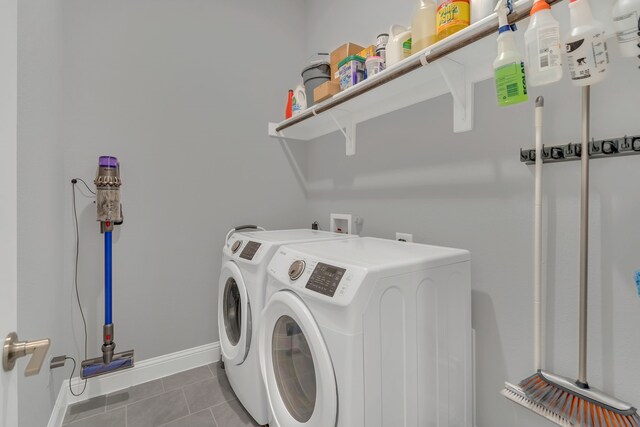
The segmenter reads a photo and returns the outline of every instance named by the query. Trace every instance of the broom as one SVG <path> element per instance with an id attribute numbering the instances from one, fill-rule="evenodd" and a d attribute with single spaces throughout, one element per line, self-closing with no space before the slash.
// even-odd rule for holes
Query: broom
<path id="1" fill-rule="evenodd" d="M 519 383 L 519 387 L 508 385 L 503 392 L 505 396 L 542 415 L 562 426 L 627 427 L 640 427 L 640 417 L 634 407 L 589 386 L 587 379 L 587 310 L 588 288 L 588 225 L 589 203 L 589 160 L 590 86 L 585 86 L 582 92 L 582 153 L 581 235 L 580 250 L 580 315 L 579 348 L 579 371 L 578 380 L 574 381 L 540 370 L 535 374 Z"/>
<path id="2" fill-rule="evenodd" d="M 542 189 L 543 155 L 542 133 L 544 98 L 539 96 L 536 100 L 535 117 L 536 140 L 535 173 L 534 233 L 534 363 L 534 372 L 540 372 L 544 364 L 542 317 L 543 313 L 542 304 L 542 277 L 543 273 L 542 264 Z M 509 399 L 562 426 L 572 426 L 569 422 L 551 412 L 544 407 L 528 399 L 523 390 L 518 386 L 507 382 L 501 394 Z"/>

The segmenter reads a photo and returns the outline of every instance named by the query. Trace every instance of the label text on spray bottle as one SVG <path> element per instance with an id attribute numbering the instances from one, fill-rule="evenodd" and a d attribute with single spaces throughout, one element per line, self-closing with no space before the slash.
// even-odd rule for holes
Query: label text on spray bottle
<path id="1" fill-rule="evenodd" d="M 526 81 L 525 67 L 524 62 L 514 63 L 516 62 L 499 67 L 495 71 L 495 78 L 499 106 L 506 106 L 523 102 L 528 101 L 528 95 Z"/>

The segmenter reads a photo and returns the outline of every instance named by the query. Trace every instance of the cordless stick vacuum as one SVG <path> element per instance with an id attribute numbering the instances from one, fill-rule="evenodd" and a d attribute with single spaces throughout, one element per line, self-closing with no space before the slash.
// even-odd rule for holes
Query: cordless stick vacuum
<path id="1" fill-rule="evenodd" d="M 96 193 L 97 219 L 100 223 L 100 230 L 104 237 L 104 248 L 105 262 L 104 266 L 105 288 L 105 323 L 103 327 L 103 344 L 101 349 L 104 356 L 83 361 L 81 365 L 81 378 L 85 379 L 133 367 L 134 363 L 134 351 L 130 350 L 119 353 L 114 353 L 115 348 L 114 335 L 114 327 L 112 319 L 112 233 L 114 226 L 122 224 L 123 219 L 120 198 L 120 189 L 121 183 L 119 171 L 119 164 L 117 158 L 103 155 L 99 160 L 99 165 L 96 178 L 94 182 L 97 189 Z"/>

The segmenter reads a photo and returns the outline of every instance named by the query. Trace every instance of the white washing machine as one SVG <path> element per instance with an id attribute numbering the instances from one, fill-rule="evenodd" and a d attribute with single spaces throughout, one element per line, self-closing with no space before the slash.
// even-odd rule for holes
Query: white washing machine
<path id="1" fill-rule="evenodd" d="M 260 365 L 269 400 L 269 422 L 271 427 L 472 427 L 472 362 L 470 256 L 468 251 L 372 238 L 281 246 L 270 263 L 266 305 L 261 317 L 259 336 Z"/>
<path id="2" fill-rule="evenodd" d="M 218 325 L 222 356 L 229 381 L 239 400 L 255 420 L 262 425 L 268 423 L 267 399 L 260 372 L 257 344 L 257 329 L 253 327 L 258 319 L 264 304 L 267 275 L 266 270 L 269 262 L 274 254 L 281 245 L 290 243 L 354 238 L 358 236 L 333 233 L 306 229 L 275 231 L 254 231 L 250 229 L 231 232 L 223 249 L 222 269 L 219 281 L 218 316 Z"/>

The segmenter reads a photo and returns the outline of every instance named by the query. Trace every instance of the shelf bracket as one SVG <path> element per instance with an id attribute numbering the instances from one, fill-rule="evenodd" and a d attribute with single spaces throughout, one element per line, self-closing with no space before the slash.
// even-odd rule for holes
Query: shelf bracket
<path id="1" fill-rule="evenodd" d="M 355 155 L 356 151 L 356 129 L 357 125 L 356 121 L 352 117 L 347 126 L 342 126 L 330 110 L 326 112 L 329 115 L 345 138 L 346 152 L 346 156 L 351 156 Z"/>
<path id="2" fill-rule="evenodd" d="M 464 66 L 457 62 L 447 58 L 442 58 L 435 62 L 440 71 L 447 86 L 452 95 L 454 108 L 453 124 L 455 133 L 467 132 L 473 130 L 473 111 L 474 91 L 473 83 L 469 80 Z"/>

